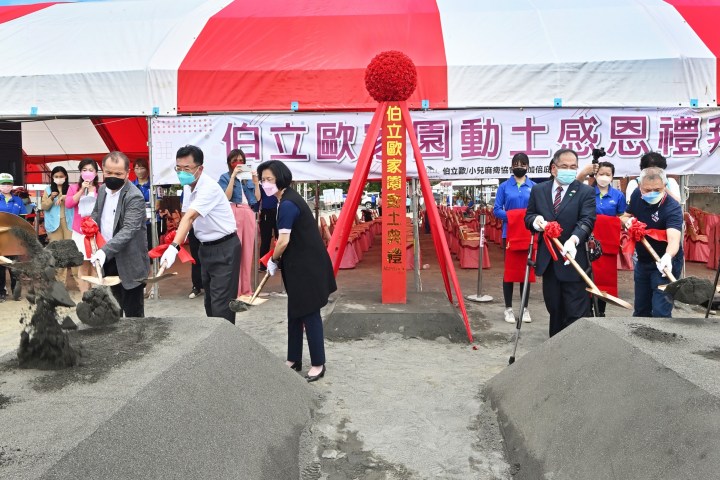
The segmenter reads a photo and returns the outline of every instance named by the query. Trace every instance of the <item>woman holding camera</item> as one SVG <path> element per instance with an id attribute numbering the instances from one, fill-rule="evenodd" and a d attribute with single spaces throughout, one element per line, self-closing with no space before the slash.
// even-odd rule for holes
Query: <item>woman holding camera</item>
<path id="1" fill-rule="evenodd" d="M 241 251 L 240 272 L 238 288 L 238 295 L 252 295 L 253 291 L 252 285 L 253 257 L 256 230 L 255 207 L 257 203 L 255 192 L 255 185 L 257 181 L 257 173 L 253 171 L 246 164 L 246 158 L 244 152 L 239 149 L 232 149 L 227 157 L 228 172 L 223 174 L 218 181 L 219 185 L 223 188 L 231 206 L 236 222 L 237 232 L 241 245 Z"/>

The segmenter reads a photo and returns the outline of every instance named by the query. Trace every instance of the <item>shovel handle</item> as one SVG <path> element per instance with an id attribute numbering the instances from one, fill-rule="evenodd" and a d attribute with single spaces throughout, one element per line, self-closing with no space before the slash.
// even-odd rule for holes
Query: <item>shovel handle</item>
<path id="1" fill-rule="evenodd" d="M 656 262 L 660 262 L 660 258 L 657 253 L 654 249 L 649 243 L 644 236 L 641 241 L 641 242 L 645 247 Z M 677 281 L 677 280 L 672 273 L 671 269 L 665 267 L 664 272 L 666 276 L 671 283 Z"/>
<path id="2" fill-rule="evenodd" d="M 568 256 L 563 257 L 571 264 L 586 283 L 593 291 L 593 293 L 601 293 L 599 289 L 574 259 Z M 552 239 L 559 251 L 563 250 L 563 246 L 561 243 L 556 237 Z"/>
<path id="3" fill-rule="evenodd" d="M 253 295 L 249 303 L 252 304 L 254 301 L 258 296 L 260 292 L 269 278 L 270 276 L 269 272 L 266 272 L 265 276 L 264 276 Z"/>

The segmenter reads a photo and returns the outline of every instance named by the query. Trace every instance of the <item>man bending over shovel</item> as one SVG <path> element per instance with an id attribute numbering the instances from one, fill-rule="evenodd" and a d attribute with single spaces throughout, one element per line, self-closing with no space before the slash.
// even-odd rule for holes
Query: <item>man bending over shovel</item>
<path id="1" fill-rule="evenodd" d="M 147 251 L 145 202 L 142 192 L 128 180 L 130 162 L 126 155 L 117 151 L 107 153 L 102 162 L 105 183 L 99 188 L 98 195 L 92 214 L 92 219 L 100 228 L 100 232 L 106 243 L 93 254 L 89 261 L 94 265 L 98 264 L 103 267 L 105 276 L 119 275 L 122 284 L 109 287 L 126 317 L 144 317 L 144 280 L 149 270 L 149 259 Z"/>
<path id="2" fill-rule="evenodd" d="M 655 167 L 642 169 L 638 182 L 638 188 L 632 193 L 627 211 L 620 218 L 633 238 L 633 232 L 646 227 L 645 238 L 659 258 L 659 262 L 655 260 L 650 250 L 643 245 L 635 248 L 638 260 L 634 270 L 635 297 L 633 317 L 672 317 L 673 299 L 657 287 L 668 283 L 667 270 L 676 278 L 681 274 L 684 254 L 681 245 L 681 234 L 683 223 L 683 213 L 680 204 L 666 192 L 666 175 L 662 169 Z"/>

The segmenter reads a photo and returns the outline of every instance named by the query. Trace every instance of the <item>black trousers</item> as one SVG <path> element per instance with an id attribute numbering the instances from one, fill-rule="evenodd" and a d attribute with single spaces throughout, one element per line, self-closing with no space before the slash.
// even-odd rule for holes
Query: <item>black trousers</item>
<path id="1" fill-rule="evenodd" d="M 17 281 L 17 274 L 13 270 L 13 269 L 2 266 L 0 266 L 0 294 L 12 294 L 15 288 Z M 6 285 L 7 281 L 6 276 L 6 272 L 8 272 L 10 276 L 11 282 L 11 286 L 10 291 L 6 291 Z M 14 261 L 17 257 L 11 256 L 13 257 L 6 257 Z"/>
<path id="2" fill-rule="evenodd" d="M 292 318 L 288 318 L 288 347 L 287 360 L 293 362 L 299 362 L 302 360 L 303 338 L 303 325 L 306 333 L 312 366 L 321 366 L 325 364 L 324 338 L 322 319 L 319 310 L 310 314 L 304 316 Z"/>
<path id="3" fill-rule="evenodd" d="M 110 287 L 112 293 L 120 306 L 125 317 L 129 317 L 144 318 L 144 288 L 146 284 L 143 283 L 138 286 L 131 289 L 125 289 L 121 284 Z M 116 260 L 114 258 L 105 262 L 104 271 L 104 276 L 114 276 L 118 275 Z"/>
<path id="4" fill-rule="evenodd" d="M 276 224 L 277 208 L 271 209 L 262 209 L 260 212 L 259 219 L 260 239 L 261 237 L 259 252 L 259 259 L 269 252 L 272 236 L 278 237 L 278 233 Z"/>
<path id="5" fill-rule="evenodd" d="M 201 269 L 201 265 L 198 253 L 200 243 L 194 233 L 194 231 L 191 227 L 188 238 L 191 255 L 195 261 L 195 263 L 191 265 L 191 279 L 193 288 L 199 290 L 203 289 Z"/>
<path id="6" fill-rule="evenodd" d="M 546 308 L 550 316 L 549 333 L 550 338 L 580 318 L 590 316 L 590 300 L 584 281 L 572 282 L 562 282 L 557 279 L 553 265 L 550 264 L 543 275 L 543 295 Z"/>
<path id="7" fill-rule="evenodd" d="M 227 240 L 215 245 L 200 245 L 198 252 L 202 267 L 202 286 L 205 291 L 204 300 L 205 311 L 208 317 L 222 317 L 235 325 L 235 313 L 229 307 L 229 302 L 237 297 L 239 279 L 241 246 L 237 235 L 234 235 Z"/>

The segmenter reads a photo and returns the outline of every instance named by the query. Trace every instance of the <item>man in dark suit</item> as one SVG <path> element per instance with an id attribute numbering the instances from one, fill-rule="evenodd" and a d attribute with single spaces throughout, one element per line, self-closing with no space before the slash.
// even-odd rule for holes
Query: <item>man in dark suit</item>
<path id="1" fill-rule="evenodd" d="M 563 246 L 557 261 L 553 261 L 549 248 L 555 248 L 546 245 L 544 238 L 540 236 L 536 262 L 536 273 L 543 276 L 543 296 L 550 318 L 549 334 L 551 337 L 581 317 L 590 315 L 590 299 L 585 289 L 586 285 L 574 268 L 566 262 L 562 255 L 574 258 L 583 269 L 587 269 L 586 241 L 593 229 L 596 216 L 595 194 L 594 189 L 577 181 L 578 158 L 575 151 L 568 149 L 560 149 L 554 154 L 551 169 L 553 181 L 539 183 L 532 188 L 525 218 L 525 226 L 532 231 L 544 232 L 546 222 L 557 221 L 563 229 L 559 239 Z"/>
<path id="2" fill-rule="evenodd" d="M 144 300 L 143 291 L 149 270 L 149 259 L 147 251 L 146 220 L 145 200 L 141 191 L 128 180 L 130 161 L 121 151 L 107 153 L 102 162 L 105 183 L 99 189 L 92 216 L 99 227 L 106 244 L 93 255 L 90 260 L 93 264 L 98 263 L 103 267 L 105 276 L 119 275 L 122 284 L 113 286 L 111 290 L 126 317 L 144 317 Z"/>

